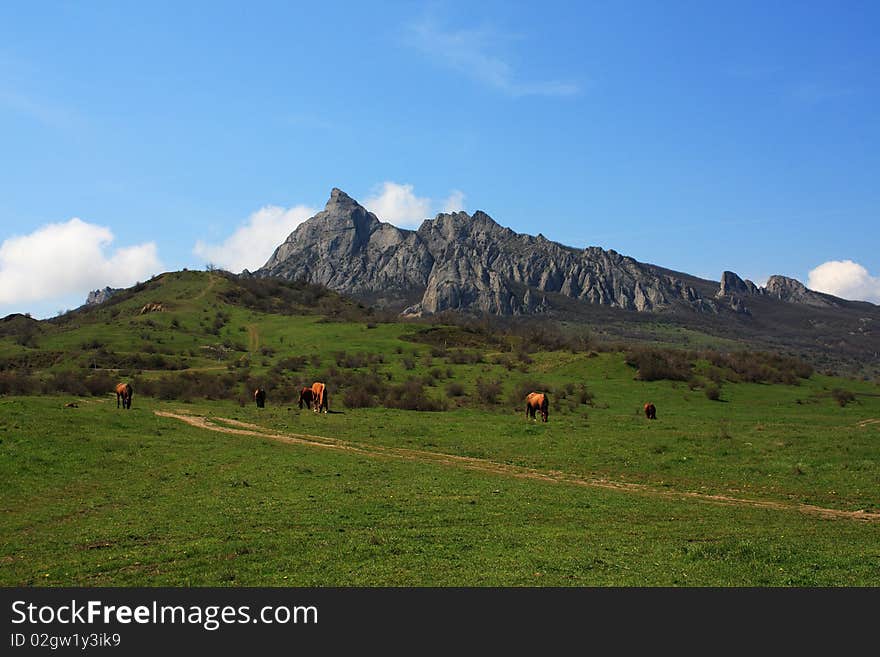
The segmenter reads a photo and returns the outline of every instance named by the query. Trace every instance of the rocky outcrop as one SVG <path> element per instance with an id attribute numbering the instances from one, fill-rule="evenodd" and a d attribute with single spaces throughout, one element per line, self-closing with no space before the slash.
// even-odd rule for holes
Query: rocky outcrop
<path id="1" fill-rule="evenodd" d="M 715 313 L 729 311 L 750 316 L 749 298 L 766 297 L 819 307 L 835 306 L 836 298 L 811 291 L 794 279 L 772 275 L 764 289 L 730 271 L 723 272 L 719 287 L 713 288 L 712 283 L 650 265 L 599 247 L 576 249 L 549 240 L 542 235 L 519 234 L 499 224 L 483 211 L 439 214 L 436 218 L 425 220 L 417 231 L 400 229 L 382 221 L 341 190 L 334 188 L 323 211 L 299 225 L 259 271 L 242 274 L 313 282 L 381 306 L 402 310 L 404 315 L 427 315 L 449 310 L 509 315 L 552 312 L 555 294 L 589 303 L 641 312 L 679 310 Z"/>
<path id="2" fill-rule="evenodd" d="M 651 311 L 677 307 L 716 311 L 713 301 L 704 299 L 682 280 L 628 257 L 596 247 L 579 250 L 547 240 L 543 235 L 529 236 L 501 226 L 484 212 L 442 214 L 424 222 L 417 231 L 403 230 L 383 222 L 339 189 L 333 189 L 324 210 L 300 225 L 254 275 L 320 283 L 338 291 L 390 306 L 405 307 L 404 314 L 427 315 L 450 309 L 508 315 L 548 312 L 548 294 L 558 294 L 592 303 L 639 311 Z"/>
<path id="3" fill-rule="evenodd" d="M 763 290 L 768 296 L 788 302 L 803 304 L 816 307 L 833 307 L 838 305 L 834 297 L 810 290 L 797 280 L 779 275 L 774 275 L 769 278 Z"/>
<path id="4" fill-rule="evenodd" d="M 761 290 L 752 281 L 741 279 L 736 273 L 729 271 L 724 271 L 722 274 L 719 291 L 716 296 L 717 298 L 736 295 L 743 296 L 761 294 Z"/>
<path id="5" fill-rule="evenodd" d="M 751 315 L 751 310 L 745 302 L 742 297 L 759 295 L 763 292 L 751 280 L 744 280 L 735 273 L 730 271 L 724 271 L 721 276 L 720 287 L 719 291 L 715 295 L 718 302 L 736 313 Z"/>
<path id="6" fill-rule="evenodd" d="M 154 312 L 163 312 L 164 308 L 163 304 L 158 302 L 152 302 L 144 305 L 138 314 L 142 315 Z"/>
<path id="7" fill-rule="evenodd" d="M 253 274 L 322 284 L 340 292 L 361 297 L 367 297 L 391 304 L 411 298 L 416 290 L 424 290 L 434 264 L 433 257 L 413 231 L 402 230 L 382 222 L 341 190 L 334 188 L 324 210 L 300 225 L 276 250 L 267 263 Z"/>
<path id="8" fill-rule="evenodd" d="M 839 300 L 832 296 L 811 290 L 795 279 L 780 275 L 771 276 L 764 287 L 758 287 L 751 281 L 742 279 L 736 274 L 726 270 L 722 275 L 719 289 L 715 296 L 718 303 L 730 308 L 736 312 L 750 313 L 745 300 L 749 297 L 766 297 L 786 302 L 806 305 L 821 308 L 830 308 L 839 306 Z"/>
<path id="9" fill-rule="evenodd" d="M 84 305 L 87 306 L 92 306 L 102 304 L 122 289 L 111 288 L 110 286 L 89 292 L 87 299 Z"/>

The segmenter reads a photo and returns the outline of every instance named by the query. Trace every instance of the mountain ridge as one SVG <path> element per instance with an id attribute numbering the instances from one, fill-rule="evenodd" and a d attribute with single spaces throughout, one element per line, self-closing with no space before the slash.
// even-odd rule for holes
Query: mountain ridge
<path id="1" fill-rule="evenodd" d="M 424 316 L 446 311 L 508 315 L 543 313 L 549 310 L 546 294 L 558 294 L 587 303 L 643 312 L 683 312 L 752 314 L 750 299 L 763 297 L 818 307 L 840 307 L 853 302 L 810 290 L 797 280 L 779 275 L 771 276 L 762 288 L 730 271 L 723 272 L 720 283 L 633 259 L 612 249 L 590 246 L 580 249 L 549 240 L 541 233 L 534 236 L 505 228 L 484 211 L 443 213 L 425 221 L 415 230 L 402 229 L 384 222 L 339 188 L 333 188 L 324 209 L 298 226 L 253 275 L 318 283 L 376 305 L 399 311 L 404 316 Z"/>

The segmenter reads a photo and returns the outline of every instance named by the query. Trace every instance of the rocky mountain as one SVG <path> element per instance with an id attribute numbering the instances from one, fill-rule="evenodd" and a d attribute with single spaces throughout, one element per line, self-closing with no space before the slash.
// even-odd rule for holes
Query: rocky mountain
<path id="1" fill-rule="evenodd" d="M 94 306 L 105 302 L 122 289 L 107 287 L 89 292 L 87 299 L 84 305 L 87 306 Z"/>
<path id="2" fill-rule="evenodd" d="M 500 225 L 483 211 L 442 214 L 423 222 L 417 230 L 404 230 L 383 222 L 340 189 L 333 189 L 324 210 L 301 224 L 253 275 L 314 282 L 379 306 L 396 310 L 405 316 L 426 316 L 449 310 L 500 315 L 529 315 L 550 312 L 565 298 L 592 305 L 641 312 L 752 315 L 757 299 L 781 301 L 816 308 L 840 308 L 854 303 L 809 290 L 797 280 L 773 275 L 762 288 L 730 271 L 723 272 L 719 283 L 666 269 L 597 247 L 577 249 L 549 240 L 542 235 L 520 234 Z"/>
<path id="3" fill-rule="evenodd" d="M 533 314 L 547 311 L 552 305 L 547 295 L 560 295 L 592 304 L 637 311 L 691 310 L 718 313 L 719 305 L 693 285 L 698 279 L 650 265 L 602 248 L 574 249 L 549 240 L 542 235 L 519 234 L 498 224 L 485 212 L 441 214 L 425 222 L 415 231 L 400 229 L 383 222 L 338 188 L 333 190 L 324 210 L 300 225 L 254 275 L 318 283 L 378 305 L 398 309 L 405 315 L 418 316 L 453 310 L 508 315 Z"/>
<path id="4" fill-rule="evenodd" d="M 771 276 L 763 287 L 726 270 L 716 282 L 646 263 L 597 247 L 577 249 L 554 242 L 541 235 L 519 234 L 499 224 L 484 212 L 440 214 L 426 221 L 416 230 L 404 230 L 383 222 L 342 191 L 334 188 L 324 210 L 299 225 L 258 271 L 243 276 L 271 277 L 320 284 L 366 303 L 409 317 L 428 316 L 447 311 L 469 314 L 490 314 L 518 320 L 540 315 L 586 324 L 598 333 L 636 338 L 660 334 L 688 345 L 688 329 L 753 347 L 809 356 L 816 364 L 880 373 L 880 307 L 870 303 L 844 300 L 807 289 L 801 282 L 782 276 Z"/>

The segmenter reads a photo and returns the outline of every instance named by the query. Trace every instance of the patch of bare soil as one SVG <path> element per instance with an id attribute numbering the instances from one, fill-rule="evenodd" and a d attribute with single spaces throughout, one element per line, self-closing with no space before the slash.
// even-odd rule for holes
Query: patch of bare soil
<path id="1" fill-rule="evenodd" d="M 495 462 L 484 459 L 411 449 L 380 446 L 306 434 L 290 433 L 280 433 L 252 424 L 228 418 L 214 418 L 164 411 L 154 411 L 156 415 L 178 420 L 198 428 L 230 434 L 258 437 L 286 443 L 353 452 L 375 457 L 401 459 L 463 468 L 482 472 L 505 475 L 517 478 L 598 488 L 669 498 L 691 499 L 718 504 L 797 512 L 829 519 L 843 519 L 875 522 L 880 521 L 880 513 L 862 510 L 850 511 L 822 507 L 800 503 L 743 498 L 724 495 L 659 489 L 643 484 L 614 481 L 602 478 L 590 478 L 555 470 L 544 471 L 526 467 Z"/>

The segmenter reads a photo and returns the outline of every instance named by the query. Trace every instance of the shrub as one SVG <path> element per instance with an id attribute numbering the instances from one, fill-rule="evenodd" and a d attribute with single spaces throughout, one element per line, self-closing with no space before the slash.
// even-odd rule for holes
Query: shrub
<path id="1" fill-rule="evenodd" d="M 385 407 L 407 410 L 426 411 L 439 411 L 444 410 L 444 405 L 428 396 L 421 382 L 416 379 L 409 379 L 404 383 L 391 387 L 384 402 Z"/>
<path id="2" fill-rule="evenodd" d="M 593 401 L 594 396 L 592 392 L 588 390 L 586 384 L 581 383 L 578 388 L 577 395 L 578 403 L 584 405 L 591 405 Z"/>
<path id="3" fill-rule="evenodd" d="M 105 372 L 100 372 L 84 378 L 84 384 L 89 393 L 93 396 L 102 396 L 113 390 L 117 382 L 117 378 Z"/>
<path id="4" fill-rule="evenodd" d="M 369 393 L 366 389 L 360 387 L 356 387 L 346 390 L 342 397 L 343 404 L 348 408 L 365 408 L 378 406 L 378 402 L 375 396 Z"/>
<path id="5" fill-rule="evenodd" d="M 285 370 L 294 371 L 298 371 L 303 369 L 307 362 L 307 358 L 303 356 L 292 356 L 279 359 L 273 367 L 272 369 L 273 373 L 280 374 Z"/>
<path id="6" fill-rule="evenodd" d="M 845 407 L 849 403 L 854 402 L 856 398 L 854 393 L 848 390 L 840 388 L 836 388 L 831 391 L 832 398 L 838 403 L 840 407 Z"/>
<path id="7" fill-rule="evenodd" d="M 447 384 L 446 389 L 446 394 L 450 397 L 460 397 L 465 395 L 465 389 L 462 383 L 453 381 Z"/>
<path id="8" fill-rule="evenodd" d="M 502 385 L 500 381 L 491 381 L 480 378 L 476 380 L 476 392 L 475 396 L 479 402 L 488 405 L 496 405 L 498 402 L 498 398 L 502 391 Z"/>
<path id="9" fill-rule="evenodd" d="M 710 383 L 705 387 L 704 392 L 705 396 L 712 401 L 716 401 L 720 400 L 721 389 L 718 385 L 714 383 Z"/>
<path id="10" fill-rule="evenodd" d="M 475 351 L 460 349 L 449 350 L 448 358 L 452 364 L 476 364 L 484 362 L 483 354 Z"/>
<path id="11" fill-rule="evenodd" d="M 16 370 L 10 370 L 8 371 L 0 371 L 0 395 L 10 394 L 15 395 L 24 395 L 33 394 L 38 388 L 38 382 L 26 374 Z"/>
<path id="12" fill-rule="evenodd" d="M 637 379 L 645 381 L 652 381 L 664 379 L 686 381 L 691 377 L 691 365 L 685 353 L 678 351 L 646 348 L 644 349 L 634 349 L 629 351 L 626 356 L 627 364 L 638 369 Z"/>

